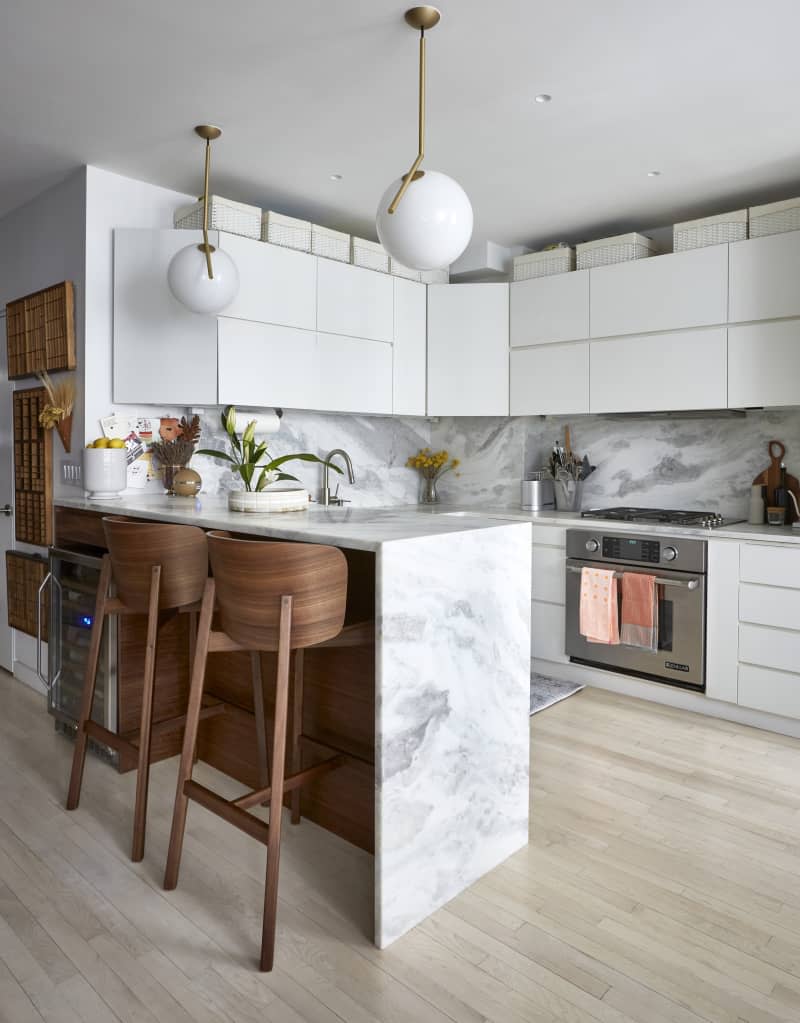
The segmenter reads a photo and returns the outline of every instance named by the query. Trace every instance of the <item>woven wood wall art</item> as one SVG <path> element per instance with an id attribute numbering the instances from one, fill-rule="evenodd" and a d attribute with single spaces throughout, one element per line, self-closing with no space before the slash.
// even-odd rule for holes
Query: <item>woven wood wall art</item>
<path id="1" fill-rule="evenodd" d="M 44 371 L 69 370 L 76 368 L 74 313 L 74 290 L 72 282 L 66 281 L 9 303 L 6 307 L 6 324 L 8 355 L 8 378 L 15 379 Z"/>
<path id="2" fill-rule="evenodd" d="M 52 541 L 52 431 L 47 431 L 39 424 L 38 415 L 48 400 L 47 390 L 41 387 L 16 391 L 13 395 L 14 459 L 15 477 L 15 533 L 17 541 L 49 547 Z"/>
<path id="3" fill-rule="evenodd" d="M 33 636 L 37 635 L 37 612 L 39 588 L 47 573 L 47 561 L 40 556 L 13 551 L 6 551 L 6 558 L 8 621 L 9 626 Z M 48 641 L 49 603 L 49 596 L 46 589 L 42 602 L 41 636 L 44 641 Z"/>

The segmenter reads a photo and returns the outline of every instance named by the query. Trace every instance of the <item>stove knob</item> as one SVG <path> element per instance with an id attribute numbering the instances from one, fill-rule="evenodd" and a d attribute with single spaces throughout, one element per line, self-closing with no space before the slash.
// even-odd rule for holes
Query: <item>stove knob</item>
<path id="1" fill-rule="evenodd" d="M 673 546 L 667 546 L 662 549 L 661 555 L 663 560 L 669 562 L 673 561 L 677 558 L 678 554 L 677 549 Z"/>
<path id="2" fill-rule="evenodd" d="M 599 551 L 599 543 L 597 539 L 592 538 L 585 541 L 585 548 L 589 553 L 593 553 Z"/>

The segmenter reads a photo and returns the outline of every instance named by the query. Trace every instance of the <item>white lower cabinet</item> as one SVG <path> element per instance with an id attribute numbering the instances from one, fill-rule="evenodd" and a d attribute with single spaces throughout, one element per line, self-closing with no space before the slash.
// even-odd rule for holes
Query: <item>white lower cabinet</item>
<path id="1" fill-rule="evenodd" d="M 565 605 L 547 603 L 534 600 L 532 604 L 532 656 L 537 659 L 561 663 L 568 663 L 569 659 L 565 652 Z"/>
<path id="2" fill-rule="evenodd" d="M 565 663 L 569 660 L 565 653 L 565 551 L 566 529 L 562 527 L 534 523 L 533 532 L 534 542 L 532 550 L 532 597 L 531 657 L 542 660 Z"/>
<path id="3" fill-rule="evenodd" d="M 800 403 L 800 319 L 762 323 L 729 327 L 728 339 L 728 401 L 731 408 L 796 405 Z"/>
<path id="4" fill-rule="evenodd" d="M 584 414 L 589 411 L 589 342 L 584 342 L 545 345 L 526 349 L 512 349 L 510 353 L 510 415 Z"/>
<path id="5" fill-rule="evenodd" d="M 706 654 L 706 695 L 710 698 L 736 704 L 738 699 L 737 681 L 738 661 L 737 652 L 739 605 L 738 596 L 740 561 L 740 546 L 737 542 L 711 538 L 708 543 Z"/>
<path id="6" fill-rule="evenodd" d="M 392 344 L 318 332 L 316 355 L 320 394 L 319 403 L 315 408 L 325 411 L 392 414 Z"/>
<path id="7" fill-rule="evenodd" d="M 532 590 L 534 599 L 565 605 L 565 589 L 566 572 L 565 565 L 565 552 L 563 548 L 534 545 L 533 550 L 532 567 L 533 575 Z"/>
<path id="8" fill-rule="evenodd" d="M 714 409 L 727 407 L 727 328 L 721 327 L 641 336 L 620 337 L 590 342 L 590 412 L 598 413 Z"/>
<path id="9" fill-rule="evenodd" d="M 786 717 L 800 718 L 800 674 L 773 670 L 750 664 L 740 664 L 738 678 L 739 703 L 743 706 Z"/>
<path id="10" fill-rule="evenodd" d="M 317 338 L 315 332 L 221 317 L 218 321 L 218 353 L 219 403 L 258 407 L 319 408 L 322 396 L 317 368 Z"/>

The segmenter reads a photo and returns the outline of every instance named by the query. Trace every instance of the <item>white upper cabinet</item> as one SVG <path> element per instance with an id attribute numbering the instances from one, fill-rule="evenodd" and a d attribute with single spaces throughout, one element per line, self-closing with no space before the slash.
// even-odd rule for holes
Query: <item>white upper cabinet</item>
<path id="1" fill-rule="evenodd" d="M 323 332 L 388 342 L 393 342 L 394 328 L 393 297 L 393 280 L 391 276 L 333 260 L 322 258 L 317 260 L 317 328 Z"/>
<path id="2" fill-rule="evenodd" d="M 317 338 L 316 360 L 319 378 L 320 396 L 316 408 L 325 411 L 384 414 L 392 414 L 392 344 L 333 334 L 318 333 Z"/>
<path id="3" fill-rule="evenodd" d="M 315 332 L 224 317 L 219 317 L 218 325 L 219 403 L 258 407 L 320 408 L 321 395 L 317 365 L 317 340 Z"/>
<path id="4" fill-rule="evenodd" d="M 505 416 L 509 414 L 509 285 L 502 283 L 455 284 L 428 286 L 428 414 L 436 416 Z"/>
<path id="5" fill-rule="evenodd" d="M 727 406 L 726 355 L 727 342 L 727 327 L 682 331 L 670 334 L 623 337 L 590 342 L 590 412 L 597 413 L 683 410 L 723 408 Z"/>
<path id="6" fill-rule="evenodd" d="M 512 350 L 510 354 L 510 415 L 584 414 L 589 411 L 589 341 L 555 345 L 545 345 L 523 350 Z"/>
<path id="7" fill-rule="evenodd" d="M 800 320 L 783 321 L 730 326 L 728 337 L 728 393 L 729 405 L 734 408 L 761 406 L 784 406 L 800 404 Z"/>
<path id="8" fill-rule="evenodd" d="M 729 321 L 737 322 L 800 316 L 800 231 L 795 231 L 730 244 L 730 292 Z"/>
<path id="9" fill-rule="evenodd" d="M 580 340 L 589 337 L 590 271 L 584 270 L 548 276 L 510 284 L 510 341 L 512 348 L 565 341 Z"/>
<path id="10" fill-rule="evenodd" d="M 231 305 L 223 311 L 226 317 L 314 330 L 316 325 L 317 258 L 309 254 L 247 238 L 223 233 L 220 237 L 220 245 L 236 263 L 240 279 L 239 292 Z"/>
<path id="11" fill-rule="evenodd" d="M 590 316 L 592 337 L 609 337 L 618 335 L 673 330 L 726 323 L 728 306 L 728 245 L 718 245 L 694 250 L 643 259 L 590 270 Z"/>
<path id="12" fill-rule="evenodd" d="M 394 336 L 393 359 L 393 412 L 398 415 L 425 416 L 427 345 L 427 298 L 425 285 L 398 277 L 394 279 Z"/>
<path id="13" fill-rule="evenodd" d="M 183 247 L 202 242 L 201 232 L 145 229 L 116 229 L 114 238 L 113 400 L 120 403 L 179 405 L 217 404 L 217 322 L 215 317 L 192 313 L 172 296 L 167 283 L 167 270 L 172 256 Z M 218 245 L 217 233 L 210 232 L 211 244 Z"/>

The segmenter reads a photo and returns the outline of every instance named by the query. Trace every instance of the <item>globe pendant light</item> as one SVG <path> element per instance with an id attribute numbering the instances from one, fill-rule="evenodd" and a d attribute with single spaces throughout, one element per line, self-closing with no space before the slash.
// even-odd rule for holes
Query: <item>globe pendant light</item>
<path id="1" fill-rule="evenodd" d="M 215 249 L 209 242 L 208 229 L 209 176 L 210 164 L 210 143 L 221 136 L 221 128 L 209 125 L 199 125 L 193 130 L 206 142 L 203 201 L 203 243 L 188 245 L 177 252 L 170 262 L 167 273 L 168 285 L 174 297 L 192 312 L 209 315 L 219 313 L 233 301 L 239 289 L 239 276 L 235 263 L 224 251 Z"/>
<path id="2" fill-rule="evenodd" d="M 435 7 L 423 6 L 410 9 L 405 13 L 405 20 L 411 27 L 420 31 L 419 58 L 419 101 L 418 154 L 408 173 L 395 181 L 387 188 L 379 203 L 376 220 L 377 233 L 381 243 L 394 259 L 400 263 L 419 270 L 444 269 L 463 253 L 471 238 L 473 226 L 473 211 L 467 195 L 457 182 L 441 172 L 420 169 L 424 156 L 426 67 L 425 62 L 425 31 L 437 25 L 441 16 Z"/>

